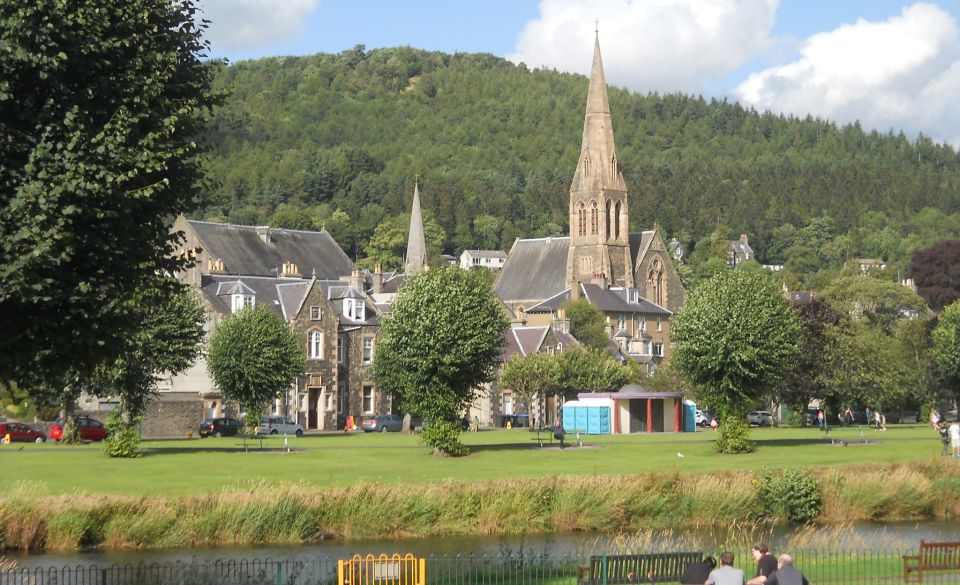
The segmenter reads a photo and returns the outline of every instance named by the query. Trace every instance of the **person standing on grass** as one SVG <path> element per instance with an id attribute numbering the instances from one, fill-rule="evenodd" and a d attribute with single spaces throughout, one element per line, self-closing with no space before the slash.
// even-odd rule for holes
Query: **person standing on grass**
<path id="1" fill-rule="evenodd" d="M 942 449 L 941 456 L 947 456 L 950 451 L 950 442 L 949 431 L 948 427 L 944 422 L 938 426 L 938 432 L 939 432 L 942 444 Z"/>
<path id="2" fill-rule="evenodd" d="M 777 570 L 777 561 L 775 557 L 769 553 L 768 547 L 765 544 L 759 543 L 753 546 L 751 553 L 754 559 L 757 563 L 757 569 L 756 576 L 747 583 L 747 585 L 763 585 L 767 580 L 771 574 Z"/>
<path id="3" fill-rule="evenodd" d="M 745 585 L 745 579 L 743 571 L 733 567 L 734 556 L 732 552 L 728 551 L 724 551 L 720 556 L 721 566 L 711 571 L 704 585 Z"/>
<path id="4" fill-rule="evenodd" d="M 960 457 L 960 424 L 955 422 L 949 426 L 949 433 L 951 442 L 952 450 L 952 457 Z"/>
<path id="5" fill-rule="evenodd" d="M 800 570 L 794 567 L 792 556 L 788 554 L 781 554 L 779 558 L 778 567 L 766 581 L 766 585 L 809 585 L 809 582 Z"/>
<path id="6" fill-rule="evenodd" d="M 818 425 L 821 429 L 823 429 L 825 424 L 825 415 L 823 410 L 819 409 L 817 413 L 817 417 Z"/>
<path id="7" fill-rule="evenodd" d="M 931 409 L 929 417 L 931 426 L 935 431 L 938 430 L 940 421 L 940 415 L 937 410 Z"/>

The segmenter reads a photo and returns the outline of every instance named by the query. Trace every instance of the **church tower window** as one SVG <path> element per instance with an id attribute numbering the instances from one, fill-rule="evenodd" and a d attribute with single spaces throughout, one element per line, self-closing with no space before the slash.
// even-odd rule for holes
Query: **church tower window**
<path id="1" fill-rule="evenodd" d="M 610 239 L 613 233 L 611 230 L 611 223 L 612 203 L 609 199 L 606 203 L 605 214 L 605 230 L 604 234 L 606 239 Z"/>
<path id="2" fill-rule="evenodd" d="M 599 212 L 597 202 L 593 201 L 591 205 L 591 235 L 595 235 L 598 233 L 599 219 Z"/>

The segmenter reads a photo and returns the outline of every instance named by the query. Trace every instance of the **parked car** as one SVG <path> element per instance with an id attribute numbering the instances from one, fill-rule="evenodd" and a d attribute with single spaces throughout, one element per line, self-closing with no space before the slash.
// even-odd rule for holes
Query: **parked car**
<path id="1" fill-rule="evenodd" d="M 753 411 L 747 414 L 748 423 L 759 426 L 772 426 L 773 422 L 773 415 L 768 411 Z"/>
<path id="2" fill-rule="evenodd" d="M 35 429 L 25 424 L 14 422 L 0 423 L 0 439 L 4 439 L 9 434 L 11 442 L 29 442 L 42 443 L 46 441 L 46 435 L 41 431 Z"/>
<path id="3" fill-rule="evenodd" d="M 370 415 L 362 417 L 360 424 L 360 428 L 366 432 L 398 432 L 402 430 L 403 416 L 394 414 L 383 413 L 385 414 Z"/>
<path id="4" fill-rule="evenodd" d="M 221 418 L 208 418 L 203 420 L 200 424 L 198 431 L 199 437 L 215 436 L 213 437 L 236 436 L 243 430 L 243 422 L 229 417 L 223 417 Z"/>
<path id="5" fill-rule="evenodd" d="M 256 430 L 257 434 L 266 435 L 276 435 L 280 434 L 302 436 L 304 431 L 302 426 L 286 416 L 276 415 L 261 416 L 260 424 Z"/>
<path id="6" fill-rule="evenodd" d="M 89 441 L 99 441 L 104 440 L 107 436 L 107 431 L 103 424 L 97 420 L 87 416 L 80 415 L 75 417 L 76 424 L 78 428 L 81 439 Z M 50 425 L 50 438 L 58 441 L 62 439 L 64 422 L 62 418 L 59 418 Z"/>

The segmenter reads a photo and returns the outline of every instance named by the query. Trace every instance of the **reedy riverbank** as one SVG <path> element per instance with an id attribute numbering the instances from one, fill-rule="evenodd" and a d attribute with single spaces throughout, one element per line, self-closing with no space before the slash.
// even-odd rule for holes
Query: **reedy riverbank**
<path id="1" fill-rule="evenodd" d="M 757 495 L 760 471 L 699 474 L 650 474 L 588 477 L 558 476 L 548 478 L 465 482 L 452 480 L 427 484 L 360 484 L 348 487 L 318 488 L 300 483 L 252 483 L 244 489 L 228 489 L 214 494 L 182 497 L 90 495 L 37 496 L 26 483 L 0 497 L 0 535 L 5 548 L 35 551 L 74 550 L 95 547 L 116 549 L 302 543 L 329 538 L 344 539 L 462 535 L 488 535 L 570 531 L 635 532 L 641 529 L 710 526 L 759 520 Z M 823 494 L 819 524 L 838 524 L 864 520 L 878 521 L 947 519 L 960 516 L 960 467 L 954 460 L 887 466 L 851 466 L 815 472 Z"/>

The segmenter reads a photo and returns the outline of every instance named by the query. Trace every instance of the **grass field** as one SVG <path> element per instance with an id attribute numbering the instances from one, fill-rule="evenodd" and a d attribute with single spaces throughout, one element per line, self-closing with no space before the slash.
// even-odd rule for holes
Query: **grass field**
<path id="1" fill-rule="evenodd" d="M 831 445 L 825 433 L 813 428 L 752 429 L 758 447 L 752 455 L 720 456 L 712 450 L 713 433 L 600 436 L 583 436 L 584 447 L 537 446 L 536 434 L 522 429 L 465 433 L 462 440 L 473 449 L 471 456 L 460 458 L 435 457 L 412 436 L 396 434 L 353 434 L 308 436 L 288 439 L 292 453 L 282 452 L 283 438 L 265 438 L 262 452 L 258 441 L 250 441 L 250 452 L 243 452 L 240 438 L 216 438 L 144 442 L 145 456 L 134 460 L 108 459 L 96 445 L 10 445 L 0 448 L 0 491 L 27 491 L 39 495 L 75 494 L 184 495 L 207 494 L 257 483 L 298 482 L 316 487 L 348 486 L 372 482 L 389 485 L 433 482 L 447 478 L 464 481 L 551 477 L 556 475 L 591 476 L 655 473 L 694 473 L 803 467 L 819 469 L 865 464 L 883 465 L 940 460 L 941 447 L 938 436 L 926 425 L 893 425 L 885 432 L 854 428 L 835 428 L 830 436 L 848 446 Z"/>
<path id="2" fill-rule="evenodd" d="M 759 429 L 752 432 L 759 445 L 752 455 L 720 456 L 712 450 L 713 433 L 584 437 L 584 447 L 537 446 L 536 435 L 522 429 L 478 432 L 463 435 L 474 454 L 461 458 L 436 457 L 413 436 L 393 434 L 337 434 L 289 438 L 289 454 L 281 437 L 252 442 L 245 453 L 242 440 L 230 438 L 147 442 L 142 459 L 108 459 L 97 446 L 33 445 L 4 446 L 0 452 L 0 545 L 27 550 L 67 550 L 97 546 L 112 548 L 177 547 L 310 542 L 322 538 L 358 538 L 566 531 L 635 531 L 641 529 L 753 522 L 757 519 L 760 470 L 804 467 L 814 469 L 823 499 L 819 520 L 830 523 L 864 520 L 917 520 L 960 517 L 960 460 L 940 457 L 940 439 L 927 426 L 892 426 L 888 432 L 840 428 L 829 435 L 816 429 Z"/>

